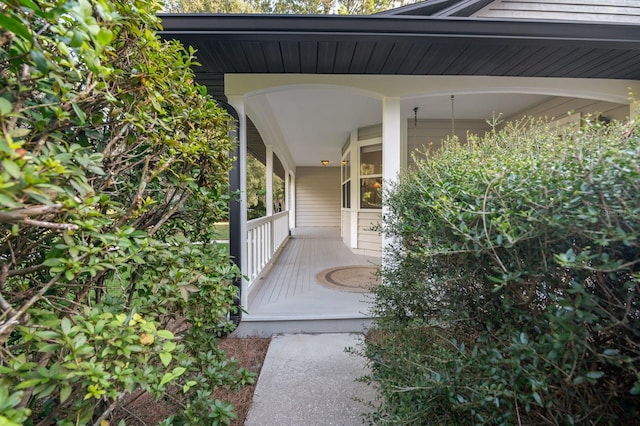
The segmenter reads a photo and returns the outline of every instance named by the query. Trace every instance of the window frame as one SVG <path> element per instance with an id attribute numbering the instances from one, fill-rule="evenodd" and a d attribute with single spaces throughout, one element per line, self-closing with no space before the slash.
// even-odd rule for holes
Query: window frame
<path id="1" fill-rule="evenodd" d="M 382 181 L 383 174 L 382 163 L 383 163 L 384 147 L 382 143 L 382 138 L 378 137 L 360 141 L 359 140 L 357 146 L 357 173 L 358 209 L 360 211 L 373 211 L 378 212 L 382 210 L 382 205 L 379 207 L 362 207 L 363 198 L 362 187 L 362 179 L 378 179 Z M 362 148 L 375 145 L 379 145 L 381 154 L 380 173 L 377 173 L 369 175 L 361 175 L 362 153 Z"/>

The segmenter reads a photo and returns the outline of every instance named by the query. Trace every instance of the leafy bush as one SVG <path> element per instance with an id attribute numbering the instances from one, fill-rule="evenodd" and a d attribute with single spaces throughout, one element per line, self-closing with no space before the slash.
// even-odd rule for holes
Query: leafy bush
<path id="1" fill-rule="evenodd" d="M 370 335 L 365 348 L 385 401 L 373 419 L 384 424 L 635 424 L 640 406 L 640 135 L 636 124 L 587 122 L 582 129 L 558 129 L 539 121 L 525 120 L 472 139 L 465 145 L 452 140 L 399 182 L 385 197 L 389 211 L 384 230 L 396 241 L 382 273 L 384 285 L 376 289 L 377 330 Z"/>
<path id="2" fill-rule="evenodd" d="M 174 420 L 195 423 L 228 423 L 232 415 L 229 406 L 209 398 L 213 386 L 240 386 L 253 378 L 226 358 L 216 345 L 216 336 L 234 302 L 238 272 L 224 251 L 212 244 L 214 224 L 223 215 L 227 199 L 227 175 L 230 165 L 229 117 L 193 80 L 194 53 L 175 42 L 162 41 L 157 37 L 159 4 L 153 0 L 52 0 L 9 0 L 0 5 L 0 229 L 0 424 L 98 424 L 109 417 L 129 393 L 144 390 L 160 397 L 171 387 L 185 392 L 175 403 L 183 408 Z M 191 325 L 178 336 L 172 331 L 178 319 Z"/>

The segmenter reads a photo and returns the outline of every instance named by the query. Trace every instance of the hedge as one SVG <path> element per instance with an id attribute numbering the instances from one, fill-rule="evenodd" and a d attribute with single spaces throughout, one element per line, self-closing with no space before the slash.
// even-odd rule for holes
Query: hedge
<path id="1" fill-rule="evenodd" d="M 172 395 L 176 408 L 175 422 L 198 424 L 226 424 L 233 418 L 232 406 L 209 398 L 214 386 L 240 387 L 254 378 L 230 360 L 217 347 L 218 327 L 229 327 L 226 319 L 237 290 L 232 284 L 239 274 L 224 251 L 212 244 L 214 224 L 224 213 L 228 197 L 227 179 L 232 143 L 228 136 L 231 119 L 194 80 L 195 53 L 174 41 L 162 41 L 158 36 L 160 3 L 153 0 L 7 0 L 0 7 L 0 361 L 0 424 L 105 424 L 131 396 L 146 391 L 157 397 Z M 178 330 L 181 321 L 189 326 Z"/>
<path id="2" fill-rule="evenodd" d="M 372 418 L 383 424 L 635 424 L 640 400 L 640 135 L 637 123 L 604 123 L 590 116 L 581 128 L 559 128 L 541 120 L 527 119 L 497 128 L 481 137 L 471 135 L 467 144 L 453 139 L 423 160 L 386 194 L 385 232 L 394 240 L 382 272 L 384 284 L 375 290 L 374 312 L 378 324 L 367 340 L 366 353 L 385 401 Z"/>

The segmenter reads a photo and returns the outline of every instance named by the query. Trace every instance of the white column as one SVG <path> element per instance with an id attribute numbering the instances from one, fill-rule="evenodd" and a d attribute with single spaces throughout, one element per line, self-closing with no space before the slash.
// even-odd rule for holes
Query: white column
<path id="1" fill-rule="evenodd" d="M 349 159 L 351 166 L 350 168 L 351 172 L 351 177 L 350 216 L 350 233 L 349 242 L 351 248 L 358 248 L 358 229 L 359 199 L 359 166 L 359 157 L 358 134 L 358 129 L 351 130 L 350 141 L 350 154 Z"/>
<path id="2" fill-rule="evenodd" d="M 229 104 L 235 108 L 239 118 L 239 155 L 238 163 L 240 170 L 240 220 L 241 224 L 240 229 L 241 245 L 240 266 L 243 277 L 248 275 L 247 243 L 248 239 L 247 224 L 247 213 L 246 166 L 247 144 L 246 119 L 244 99 L 242 96 L 234 96 L 228 98 Z M 248 283 L 246 279 L 242 277 L 241 304 L 244 309 L 248 311 Z"/>
<path id="3" fill-rule="evenodd" d="M 296 220 L 296 179 L 294 174 L 290 172 L 290 178 L 289 193 L 290 201 L 288 205 L 289 207 L 289 228 L 291 229 L 295 228 Z"/>
<path id="4" fill-rule="evenodd" d="M 383 163 L 382 167 L 383 177 L 383 188 L 388 188 L 390 184 L 397 181 L 401 169 L 402 159 L 402 139 L 400 105 L 400 98 L 384 98 L 382 107 L 383 111 L 382 135 L 383 149 Z M 382 239 L 383 248 L 382 246 L 383 262 L 385 261 L 387 248 L 393 241 L 389 236 L 383 234 Z M 383 221 L 388 212 L 388 208 L 383 205 L 382 214 Z"/>
<path id="5" fill-rule="evenodd" d="M 266 202 L 265 200 L 266 208 L 266 216 L 270 216 L 273 215 L 273 149 L 272 145 L 266 145 Z"/>
<path id="6" fill-rule="evenodd" d="M 285 186 L 284 193 L 285 200 L 284 201 L 283 210 L 287 211 L 291 208 L 289 208 L 290 197 L 289 193 L 290 187 L 290 173 L 285 168 L 285 173 L 284 182 Z"/>

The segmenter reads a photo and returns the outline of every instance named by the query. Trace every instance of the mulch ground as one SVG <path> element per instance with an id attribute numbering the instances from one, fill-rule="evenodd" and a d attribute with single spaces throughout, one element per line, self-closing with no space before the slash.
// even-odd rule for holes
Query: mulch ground
<path id="1" fill-rule="evenodd" d="M 117 425 L 119 420 L 125 420 L 127 425 L 146 426 L 156 425 L 176 411 L 176 405 L 172 403 L 170 395 L 156 402 L 150 394 L 142 393 L 133 395 L 118 409 L 114 416 L 116 420 L 111 423 Z M 252 372 L 259 374 L 264 361 L 270 340 L 266 338 L 239 338 L 227 337 L 220 341 L 220 348 L 231 358 L 237 359 L 242 367 L 246 368 Z M 217 389 L 212 398 L 231 402 L 234 406 L 238 419 L 232 423 L 232 426 L 243 426 L 252 401 L 255 385 L 246 386 L 238 392 L 233 392 L 223 389 Z"/>

